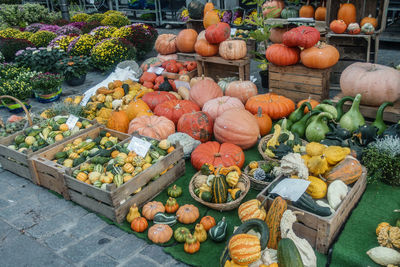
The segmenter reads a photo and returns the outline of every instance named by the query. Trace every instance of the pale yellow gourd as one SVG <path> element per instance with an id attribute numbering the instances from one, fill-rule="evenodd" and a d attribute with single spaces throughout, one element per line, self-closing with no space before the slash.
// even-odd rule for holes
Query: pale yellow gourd
<path id="1" fill-rule="evenodd" d="M 237 171 L 232 171 L 228 173 L 226 177 L 226 181 L 230 187 L 235 187 L 239 180 L 240 175 L 239 174 Z"/>
<path id="2" fill-rule="evenodd" d="M 195 230 L 193 236 L 201 243 L 207 240 L 207 233 L 202 224 L 198 223 L 197 225 L 196 223 Z"/>
<path id="3" fill-rule="evenodd" d="M 323 174 L 328 170 L 329 166 L 327 160 L 324 156 L 313 156 L 308 160 L 307 165 L 308 168 L 311 173 L 317 176 L 321 174 Z"/>
<path id="4" fill-rule="evenodd" d="M 313 157 L 314 156 L 318 156 L 322 155 L 326 147 L 325 145 L 315 142 L 310 142 L 312 143 L 308 143 L 305 148 L 306 148 L 306 152 L 309 156 Z"/>
<path id="5" fill-rule="evenodd" d="M 321 199 L 325 197 L 327 193 L 327 184 L 321 179 L 313 176 L 309 176 L 307 180 L 311 182 L 308 187 L 306 191 L 313 199 Z"/>
<path id="6" fill-rule="evenodd" d="M 129 212 L 126 217 L 126 220 L 130 223 L 136 218 L 141 217 L 140 213 L 136 204 L 137 203 L 133 204 L 133 206 L 131 206 Z"/>
<path id="7" fill-rule="evenodd" d="M 326 148 L 325 148 L 323 152 L 324 156 L 326 157 L 327 161 L 330 165 L 335 165 L 341 161 L 350 153 L 350 149 L 345 149 L 339 146 L 330 146 Z"/>

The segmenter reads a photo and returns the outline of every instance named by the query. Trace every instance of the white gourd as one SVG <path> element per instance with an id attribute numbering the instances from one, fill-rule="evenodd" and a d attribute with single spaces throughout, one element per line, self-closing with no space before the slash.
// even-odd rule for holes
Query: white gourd
<path id="1" fill-rule="evenodd" d="M 328 186 L 327 197 L 329 205 L 335 210 L 338 208 L 342 201 L 346 196 L 348 192 L 348 190 L 347 186 L 343 181 L 339 180 L 336 180 L 333 182 Z"/>
<path id="2" fill-rule="evenodd" d="M 309 175 L 308 169 L 304 162 L 304 161 L 299 153 L 289 153 L 281 159 L 280 166 L 281 167 L 276 167 L 273 169 L 273 173 L 276 177 L 277 176 L 281 174 L 287 176 L 293 175 L 297 175 L 299 178 L 307 180 Z"/>
<path id="3" fill-rule="evenodd" d="M 381 265 L 386 266 L 390 264 L 395 265 L 399 265 L 400 263 L 400 253 L 393 249 L 385 247 L 376 247 L 367 251 L 367 255 L 376 263 Z"/>
<path id="4" fill-rule="evenodd" d="M 313 249 L 309 243 L 306 239 L 299 238 L 294 232 L 292 228 L 294 223 L 298 220 L 295 213 L 290 210 L 286 210 L 283 214 L 280 224 L 281 234 L 281 238 L 288 238 L 292 240 L 296 246 L 300 253 L 302 261 L 305 267 L 317 267 L 317 261 L 316 256 Z"/>

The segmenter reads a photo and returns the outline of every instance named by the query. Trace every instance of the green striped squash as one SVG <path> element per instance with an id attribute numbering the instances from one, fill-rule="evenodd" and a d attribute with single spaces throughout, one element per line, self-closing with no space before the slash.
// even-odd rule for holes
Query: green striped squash
<path id="1" fill-rule="evenodd" d="M 227 189 L 228 189 L 225 177 L 221 176 L 218 176 L 214 178 L 212 185 L 213 202 L 216 203 L 226 203 L 227 199 L 227 195 L 228 193 Z"/>

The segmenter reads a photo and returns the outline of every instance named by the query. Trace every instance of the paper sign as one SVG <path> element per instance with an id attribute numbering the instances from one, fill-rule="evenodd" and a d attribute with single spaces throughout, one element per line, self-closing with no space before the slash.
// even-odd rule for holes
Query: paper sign
<path id="1" fill-rule="evenodd" d="M 310 181 L 305 180 L 301 179 L 297 179 L 285 178 L 275 186 L 271 192 L 271 194 L 274 193 L 280 195 L 282 198 L 291 200 L 292 201 L 297 201 L 303 194 L 307 189 L 310 183 Z"/>
<path id="2" fill-rule="evenodd" d="M 234 36 L 237 30 L 236 28 L 231 28 L 231 30 L 230 35 L 233 36 Z"/>
<path id="3" fill-rule="evenodd" d="M 151 72 L 156 74 L 159 75 L 164 71 L 164 68 L 160 67 L 153 67 L 155 66 L 151 67 L 147 70 L 147 72 Z"/>
<path id="4" fill-rule="evenodd" d="M 71 129 L 75 126 L 79 119 L 79 118 L 73 115 L 70 115 L 67 120 L 66 123 L 69 129 Z"/>
<path id="5" fill-rule="evenodd" d="M 190 84 L 188 82 L 176 80 L 175 81 L 176 88 L 183 87 L 185 87 L 190 90 Z"/>
<path id="6" fill-rule="evenodd" d="M 151 145 L 151 143 L 136 137 L 132 137 L 132 138 L 127 148 L 128 150 L 133 151 L 137 154 L 142 157 L 145 157 Z"/>

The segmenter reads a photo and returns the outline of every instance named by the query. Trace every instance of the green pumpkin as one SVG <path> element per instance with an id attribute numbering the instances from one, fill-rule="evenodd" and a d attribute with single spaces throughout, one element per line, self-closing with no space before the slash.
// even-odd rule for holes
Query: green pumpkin
<path id="1" fill-rule="evenodd" d="M 226 236 L 227 224 L 225 221 L 225 217 L 223 217 L 218 223 L 217 225 L 213 227 L 209 230 L 209 234 L 211 239 L 216 242 L 220 242 L 224 240 Z"/>
<path id="2" fill-rule="evenodd" d="M 180 243 L 184 243 L 186 240 L 186 238 L 190 233 L 189 229 L 185 227 L 178 227 L 174 232 L 174 237 L 176 241 Z"/>
<path id="3" fill-rule="evenodd" d="M 175 198 L 176 198 L 182 195 L 182 188 L 180 186 L 174 185 L 170 187 L 169 187 L 167 191 L 168 195 L 169 196 Z"/>
<path id="4" fill-rule="evenodd" d="M 212 191 L 213 199 L 214 203 L 226 203 L 227 199 L 228 192 L 227 189 L 228 189 L 226 181 L 224 176 L 218 176 L 216 177 L 215 177 L 212 183 Z"/>
<path id="5" fill-rule="evenodd" d="M 291 18 L 298 17 L 298 11 L 296 9 L 289 7 L 287 7 L 283 9 L 281 13 L 281 17 L 284 19 L 285 19 Z"/>
<path id="6" fill-rule="evenodd" d="M 14 138 L 16 139 L 14 140 L 17 145 L 18 145 L 24 142 L 25 140 L 25 136 L 23 135 L 18 135 Z"/>
<path id="7" fill-rule="evenodd" d="M 211 202 L 212 200 L 212 194 L 210 192 L 206 191 L 203 191 L 199 193 L 199 197 L 203 200 L 207 202 Z"/>
<path id="8" fill-rule="evenodd" d="M 203 5 L 200 1 L 194 0 L 193 0 L 189 3 L 188 8 L 189 17 L 193 19 L 202 19 L 203 17 L 204 3 Z"/>
<path id="9" fill-rule="evenodd" d="M 213 174 L 213 169 L 211 165 L 207 163 L 206 163 L 202 165 L 200 170 L 202 175 L 209 175 Z"/>

